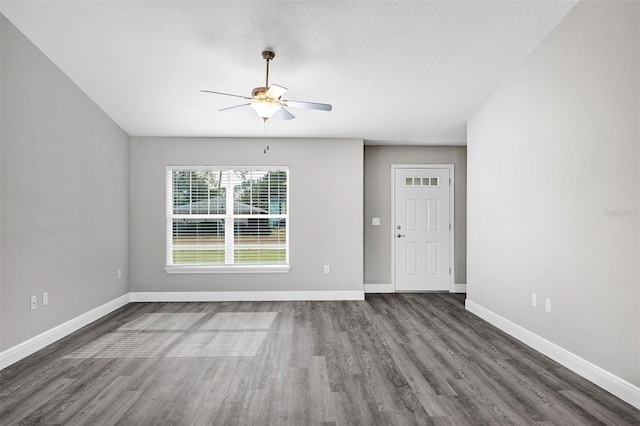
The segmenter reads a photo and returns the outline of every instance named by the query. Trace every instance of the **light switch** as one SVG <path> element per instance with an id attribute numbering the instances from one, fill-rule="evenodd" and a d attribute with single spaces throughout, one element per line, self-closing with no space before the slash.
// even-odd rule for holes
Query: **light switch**
<path id="1" fill-rule="evenodd" d="M 381 225 L 380 224 L 380 218 L 378 218 L 374 217 L 373 219 L 372 217 L 372 225 L 377 226 Z"/>

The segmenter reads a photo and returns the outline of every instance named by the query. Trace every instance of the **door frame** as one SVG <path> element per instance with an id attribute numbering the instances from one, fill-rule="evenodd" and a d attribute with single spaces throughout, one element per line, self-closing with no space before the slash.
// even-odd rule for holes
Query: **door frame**
<path id="1" fill-rule="evenodd" d="M 449 169 L 450 182 L 449 189 L 450 207 L 449 216 L 449 220 L 451 224 L 450 241 L 450 254 L 451 282 L 449 291 L 453 292 L 455 284 L 455 248 L 454 244 L 455 240 L 455 212 L 454 207 L 455 169 L 454 164 L 448 163 L 440 164 L 430 163 L 426 164 L 423 163 L 419 164 L 391 164 L 391 219 L 390 230 L 391 252 L 391 277 L 392 291 L 396 293 L 396 267 L 395 258 L 396 230 L 396 220 L 395 215 L 396 207 L 395 174 L 397 169 Z"/>

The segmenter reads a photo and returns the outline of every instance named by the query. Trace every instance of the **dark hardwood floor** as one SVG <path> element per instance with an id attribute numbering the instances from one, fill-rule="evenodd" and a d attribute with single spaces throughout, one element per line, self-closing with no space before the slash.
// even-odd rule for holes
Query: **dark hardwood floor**
<path id="1" fill-rule="evenodd" d="M 588 424 L 639 425 L 639 411 L 464 310 L 464 296 L 446 294 L 397 294 L 389 295 L 368 295 L 364 302 L 132 303 L 0 372 L 0 424 L 95 425 L 317 425 L 321 424 L 402 425 L 452 424 L 459 425 L 583 425 Z"/>

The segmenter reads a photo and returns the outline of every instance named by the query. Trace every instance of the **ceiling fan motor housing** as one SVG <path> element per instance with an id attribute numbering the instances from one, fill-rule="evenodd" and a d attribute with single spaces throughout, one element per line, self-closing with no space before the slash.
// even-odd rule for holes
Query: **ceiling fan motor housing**
<path id="1" fill-rule="evenodd" d="M 268 89 L 267 87 L 257 87 L 252 90 L 252 97 L 255 99 L 259 99 L 264 98 L 266 97 L 266 93 Z"/>

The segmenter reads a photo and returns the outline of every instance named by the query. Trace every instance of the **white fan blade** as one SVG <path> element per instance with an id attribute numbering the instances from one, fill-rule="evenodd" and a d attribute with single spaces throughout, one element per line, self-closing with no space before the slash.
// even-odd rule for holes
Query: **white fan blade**
<path id="1" fill-rule="evenodd" d="M 328 104 L 300 101 L 286 100 L 281 101 L 287 106 L 292 107 L 310 109 L 328 111 L 332 111 L 332 105 Z"/>
<path id="2" fill-rule="evenodd" d="M 226 111 L 232 109 L 249 106 L 250 104 L 248 103 L 246 104 L 242 104 L 229 107 L 218 110 L 219 112 Z"/>
<path id="3" fill-rule="evenodd" d="M 201 90 L 201 92 L 216 94 L 235 97 L 246 99 L 249 100 L 253 98 L 245 96 L 239 95 L 231 94 L 220 92 L 205 90 Z"/>
<path id="4" fill-rule="evenodd" d="M 270 86 L 265 94 L 268 97 L 274 99 L 279 99 L 288 89 L 278 85 L 274 84 Z"/>
<path id="5" fill-rule="evenodd" d="M 283 108 L 279 108 L 281 109 L 274 114 L 274 115 L 284 120 L 290 120 L 295 118 L 295 116 L 288 111 Z"/>

